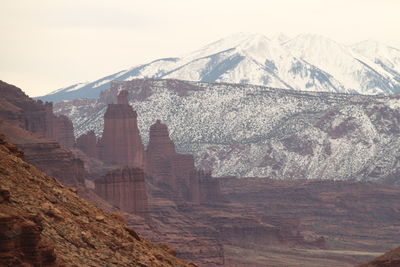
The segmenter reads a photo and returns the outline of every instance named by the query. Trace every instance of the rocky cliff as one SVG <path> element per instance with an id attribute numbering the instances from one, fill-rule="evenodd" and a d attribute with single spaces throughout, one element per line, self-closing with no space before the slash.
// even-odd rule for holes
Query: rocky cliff
<path id="1" fill-rule="evenodd" d="M 14 125 L 22 128 L 41 137 L 53 139 L 60 143 L 64 148 L 72 148 L 75 142 L 73 125 L 71 121 L 68 117 L 61 115 L 54 115 L 52 103 L 37 101 L 33 100 L 24 94 L 21 89 L 1 81 L 0 82 L 0 94 L 2 97 L 0 101 L 0 118 Z"/>
<path id="2" fill-rule="evenodd" d="M 18 147 L 24 151 L 25 159 L 39 169 L 47 174 L 57 178 L 62 184 L 73 187 L 83 186 L 85 177 L 84 162 L 80 159 L 75 157 L 72 152 L 60 147 L 60 145 L 56 142 L 45 142 L 41 143 L 18 144 Z"/>
<path id="3" fill-rule="evenodd" d="M 151 243 L 126 225 L 121 215 L 107 213 L 79 197 L 74 190 L 67 189 L 53 178 L 39 171 L 34 167 L 20 158 L 20 154 L 13 145 L 5 141 L 3 136 L 0 137 L 0 266 L 144 266 L 195 266 L 182 261 L 171 254 L 177 253 L 165 245 Z"/>
<path id="4" fill-rule="evenodd" d="M 79 149 L 87 155 L 94 158 L 98 158 L 97 139 L 95 134 L 94 131 L 90 131 L 80 136 L 76 139 L 76 144 L 78 149 Z"/>
<path id="5" fill-rule="evenodd" d="M 43 228 L 40 217 L 35 217 L 33 216 L 25 221 L 16 216 L 0 213 L 0 263 L 4 266 L 41 266 L 56 267 L 67 266 L 59 262 L 54 251 L 54 246 L 42 240 L 41 232 L 43 231 Z"/>
<path id="6" fill-rule="evenodd" d="M 130 213 L 136 214 L 145 218 L 149 218 L 149 213 L 147 195 L 143 170 L 138 168 L 127 168 L 117 169 L 109 172 L 101 178 L 95 180 L 95 189 L 96 193 L 107 201 L 121 210 Z"/>
<path id="7" fill-rule="evenodd" d="M 125 165 L 135 167 L 143 168 L 144 154 L 144 147 L 142 143 L 137 124 L 137 115 L 128 102 L 128 91 L 121 91 L 118 96 L 118 100 L 117 104 L 109 104 L 104 115 L 104 128 L 102 136 L 99 142 L 99 155 L 100 159 L 107 163 L 125 166 Z"/>
<path id="8" fill-rule="evenodd" d="M 374 259 L 368 262 L 363 264 L 357 265 L 357 267 L 391 267 L 400 266 L 400 247 L 385 253 L 385 254 Z"/>
<path id="9" fill-rule="evenodd" d="M 73 148 L 75 145 L 75 138 L 73 132 L 73 125 L 71 121 L 67 116 L 61 115 L 55 116 L 53 113 L 53 108 L 51 103 L 46 105 L 46 132 L 45 137 L 56 140 L 62 147 L 67 148 Z"/>
<path id="10" fill-rule="evenodd" d="M 65 116 L 54 115 L 52 111 L 52 104 L 39 101 L 35 101 L 26 96 L 19 88 L 0 81 L 1 106 L 0 104 L 0 130 L 23 151 L 27 161 L 36 166 L 42 171 L 57 178 L 64 184 L 77 187 L 83 185 L 85 173 L 83 162 L 75 157 L 72 152 L 67 149 L 73 147 L 75 142 L 73 132 L 73 127 L 71 121 Z"/>
<path id="11" fill-rule="evenodd" d="M 146 158 L 145 171 L 153 178 L 152 180 L 156 185 L 164 187 L 165 191 L 169 191 L 171 196 L 177 201 L 191 201 L 195 203 L 208 202 L 215 202 L 223 200 L 220 192 L 218 180 L 211 177 L 211 175 L 195 168 L 193 155 L 187 154 L 181 154 L 176 152 L 174 142 L 170 139 L 169 134 L 168 127 L 159 120 L 150 127 L 149 138 L 149 143 L 146 152 Z"/>

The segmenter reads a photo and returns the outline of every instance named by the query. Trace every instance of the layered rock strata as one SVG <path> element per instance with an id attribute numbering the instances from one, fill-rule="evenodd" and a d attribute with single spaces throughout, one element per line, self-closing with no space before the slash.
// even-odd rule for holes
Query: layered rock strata
<path id="1" fill-rule="evenodd" d="M 72 187 L 83 186 L 86 173 L 84 167 L 84 163 L 81 159 L 77 158 L 69 151 L 60 147 L 59 143 L 53 142 L 45 142 L 41 143 L 37 143 L 21 144 L 17 146 L 24 151 L 25 160 L 34 165 L 39 169 L 47 174 L 57 178 L 61 183 Z"/>
<path id="2" fill-rule="evenodd" d="M 0 118 L 12 124 L 35 134 L 39 137 L 43 137 L 53 139 L 60 143 L 63 147 L 72 148 L 75 142 L 73 126 L 72 122 L 67 116 L 61 115 L 54 115 L 52 103 L 33 100 L 26 95 L 18 88 L 4 82 L 0 81 L 0 95 L 3 97 L 0 101 Z"/>
<path id="3" fill-rule="evenodd" d="M 2 97 L 0 99 L 0 131 L 2 132 L 24 152 L 25 159 L 29 162 L 35 165 L 44 172 L 55 177 L 65 184 L 76 187 L 83 184 L 85 173 L 83 162 L 75 157 L 67 148 L 73 147 L 75 142 L 72 123 L 65 115 L 57 116 L 52 113 L 52 103 L 44 103 L 41 101 L 34 101 L 24 94 L 19 88 L 0 81 L 0 93 Z"/>
<path id="4" fill-rule="evenodd" d="M 148 218 L 149 214 L 147 194 L 145 184 L 144 173 L 142 169 L 134 168 L 127 168 L 117 169 L 109 172 L 105 175 L 95 181 L 95 190 L 97 194 L 116 207 L 125 212 L 136 214 L 145 218 Z"/>

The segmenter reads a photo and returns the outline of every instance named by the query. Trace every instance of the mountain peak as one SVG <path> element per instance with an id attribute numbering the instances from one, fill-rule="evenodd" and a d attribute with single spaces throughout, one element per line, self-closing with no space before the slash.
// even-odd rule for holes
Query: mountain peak
<path id="1" fill-rule="evenodd" d="M 256 33 L 239 32 L 239 33 L 232 34 L 202 47 L 202 48 L 193 52 L 186 54 L 180 58 L 185 59 L 185 61 L 208 56 L 224 51 L 235 48 L 244 44 L 248 44 L 264 38 L 268 39 L 264 35 Z"/>
<path id="2" fill-rule="evenodd" d="M 274 41 L 279 43 L 282 44 L 288 41 L 289 39 L 290 41 L 290 37 L 282 33 L 279 33 L 272 35 L 270 38 L 271 41 Z"/>
<path id="3" fill-rule="evenodd" d="M 112 81 L 129 81 L 136 78 L 176 79 L 192 81 L 242 83 L 307 91 L 320 91 L 368 94 L 387 94 L 400 92 L 400 51 L 373 41 L 364 42 L 354 46 L 346 46 L 320 34 L 301 34 L 291 39 L 282 34 L 277 34 L 269 38 L 262 34 L 257 33 L 239 32 L 208 44 L 197 50 L 177 58 L 158 59 L 102 78 L 87 84 L 76 84 L 40 98 L 49 101 L 58 101 L 79 98 L 97 98 L 101 91 L 107 89 Z"/>

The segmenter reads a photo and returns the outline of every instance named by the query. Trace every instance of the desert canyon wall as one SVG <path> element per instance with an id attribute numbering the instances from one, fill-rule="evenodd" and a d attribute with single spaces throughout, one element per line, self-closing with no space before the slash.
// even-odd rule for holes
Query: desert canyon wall
<path id="1" fill-rule="evenodd" d="M 44 172 L 55 177 L 65 184 L 71 186 L 78 187 L 83 185 L 85 172 L 82 160 L 75 157 L 69 149 L 74 147 L 75 141 L 72 122 L 66 116 L 54 115 L 52 108 L 52 103 L 45 103 L 33 100 L 23 93 L 19 88 L 1 81 L 0 82 L 0 92 L 2 97 L 0 99 L 0 131 L 3 133 L 23 151 L 27 161 L 36 166 Z"/>

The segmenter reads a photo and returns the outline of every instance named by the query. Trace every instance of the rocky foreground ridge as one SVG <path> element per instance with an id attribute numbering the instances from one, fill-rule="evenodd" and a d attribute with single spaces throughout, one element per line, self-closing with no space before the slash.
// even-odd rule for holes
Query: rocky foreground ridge
<path id="1" fill-rule="evenodd" d="M 159 245 L 151 243 L 126 225 L 121 215 L 107 213 L 79 197 L 75 190 L 65 187 L 52 177 L 41 172 L 33 166 L 23 160 L 22 153 L 13 145 L 4 140 L 4 136 L 0 136 L 0 265 L 5 266 L 147 266 L 193 266 L 175 257 L 173 250 L 164 245 Z"/>
<path id="2" fill-rule="evenodd" d="M 376 258 L 366 263 L 356 266 L 359 267 L 385 267 L 400 266 L 400 247 L 388 252 L 383 255 Z"/>
<path id="3" fill-rule="evenodd" d="M 310 179 L 391 181 L 399 175 L 400 165 L 400 99 L 398 95 L 386 96 L 372 96 L 299 92 L 275 89 L 259 86 L 232 84 L 217 84 L 199 83 L 174 80 L 139 79 L 133 81 L 113 83 L 110 89 L 104 91 L 98 100 L 76 100 L 57 103 L 54 107 L 56 113 L 68 116 L 73 121 L 77 137 L 92 129 L 99 138 L 103 128 L 103 116 L 109 103 L 115 100 L 119 91 L 123 89 L 129 91 L 129 100 L 138 114 L 138 125 L 142 139 L 145 145 L 149 143 L 148 130 L 157 117 L 169 127 L 171 137 L 179 152 L 194 155 L 196 167 L 212 172 L 213 176 L 267 177 L 279 179 Z"/>

